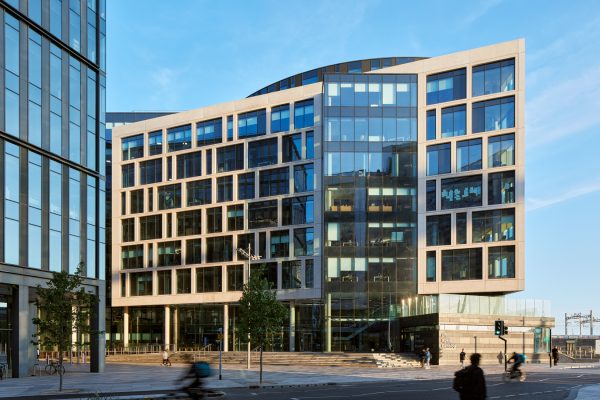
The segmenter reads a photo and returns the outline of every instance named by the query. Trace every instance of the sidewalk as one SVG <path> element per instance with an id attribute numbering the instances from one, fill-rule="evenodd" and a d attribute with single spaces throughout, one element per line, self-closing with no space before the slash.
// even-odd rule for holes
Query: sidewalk
<path id="1" fill-rule="evenodd" d="M 575 399 L 576 400 L 596 400 L 600 399 L 600 384 L 595 384 L 597 385 L 591 385 L 583 388 L 579 390 Z"/>

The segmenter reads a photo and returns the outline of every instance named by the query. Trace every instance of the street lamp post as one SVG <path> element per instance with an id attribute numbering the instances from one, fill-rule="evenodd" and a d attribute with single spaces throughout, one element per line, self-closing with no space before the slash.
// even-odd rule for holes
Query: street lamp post
<path id="1" fill-rule="evenodd" d="M 248 262 L 247 263 L 247 267 L 244 272 L 244 281 L 248 284 L 250 277 L 250 260 L 260 260 L 262 256 L 258 255 L 252 254 L 251 246 L 252 245 L 248 244 L 248 249 L 237 248 L 237 253 L 247 258 Z M 250 369 L 250 364 L 251 350 L 250 337 L 248 337 L 247 354 L 247 369 Z"/>

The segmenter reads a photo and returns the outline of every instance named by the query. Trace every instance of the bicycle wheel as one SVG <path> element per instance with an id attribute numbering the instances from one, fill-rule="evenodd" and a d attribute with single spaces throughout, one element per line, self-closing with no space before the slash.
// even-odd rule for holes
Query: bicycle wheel
<path id="1" fill-rule="evenodd" d="M 64 375 L 66 371 L 65 367 L 63 366 L 65 365 L 60 365 L 62 366 L 57 366 L 56 369 L 57 373 L 59 371 L 59 367 L 61 371 L 61 375 Z"/>
<path id="2" fill-rule="evenodd" d="M 522 382 L 524 382 L 525 381 L 527 376 L 525 372 L 521 372 L 519 377 L 519 381 Z"/>
<path id="3" fill-rule="evenodd" d="M 46 374 L 50 375 L 54 375 L 52 374 L 56 373 L 56 369 L 53 364 L 48 364 L 47 366 L 46 364 L 45 370 Z"/>

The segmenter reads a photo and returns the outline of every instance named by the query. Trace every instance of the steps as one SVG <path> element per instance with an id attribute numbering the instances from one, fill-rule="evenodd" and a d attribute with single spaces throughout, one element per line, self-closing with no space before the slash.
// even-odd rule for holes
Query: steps
<path id="1" fill-rule="evenodd" d="M 416 361 L 414 355 L 410 354 L 383 353 L 374 353 L 373 356 L 376 362 L 378 368 L 413 368 L 420 367 L 420 363 Z"/>

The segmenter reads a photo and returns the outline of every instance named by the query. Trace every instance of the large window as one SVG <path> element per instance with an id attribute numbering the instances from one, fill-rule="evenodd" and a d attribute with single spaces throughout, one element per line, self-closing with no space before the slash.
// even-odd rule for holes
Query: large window
<path id="1" fill-rule="evenodd" d="M 506 171 L 497 173 L 489 174 L 488 179 L 488 205 L 503 204 L 511 204 L 515 202 L 515 171 Z"/>
<path id="2" fill-rule="evenodd" d="M 8 13 L 4 13 L 4 69 L 5 87 L 4 94 L 5 98 L 4 111 L 5 125 L 3 130 L 12 135 L 18 137 L 20 128 L 19 110 L 20 92 L 19 84 L 20 78 L 20 64 L 19 21 Z"/>
<path id="3" fill-rule="evenodd" d="M 515 86 L 515 64 L 514 59 L 510 59 L 497 62 L 476 66 L 472 70 L 472 97 L 514 90 Z"/>
<path id="4" fill-rule="evenodd" d="M 177 179 L 182 179 L 199 176 L 201 175 L 201 151 L 196 152 L 183 154 L 177 156 Z"/>
<path id="5" fill-rule="evenodd" d="M 277 138 L 272 138 L 264 140 L 251 142 L 248 145 L 248 168 L 252 168 L 277 164 L 278 160 L 278 151 Z"/>
<path id="6" fill-rule="evenodd" d="M 150 184 L 160 182 L 162 181 L 162 158 L 156 158 L 156 159 L 145 161 L 140 162 L 140 184 Z"/>
<path id="7" fill-rule="evenodd" d="M 163 216 L 159 214 L 160 215 L 155 215 L 143 217 L 140 217 L 140 236 L 141 240 L 157 239 L 162 237 L 162 222 Z"/>
<path id="8" fill-rule="evenodd" d="M 282 289 L 296 289 L 301 288 L 301 277 L 302 265 L 301 261 L 296 260 L 292 261 L 282 261 Z"/>
<path id="9" fill-rule="evenodd" d="M 282 156 L 283 162 L 289 162 L 299 160 L 302 158 L 302 135 L 299 133 L 282 137 Z"/>
<path id="10" fill-rule="evenodd" d="M 158 267 L 167 266 L 176 266 L 181 265 L 181 241 L 172 241 L 166 242 L 158 243 Z"/>
<path id="11" fill-rule="evenodd" d="M 144 138 L 142 134 L 121 139 L 122 140 L 122 161 L 130 160 L 143 157 L 144 149 Z"/>
<path id="12" fill-rule="evenodd" d="M 138 273 L 133 273 L 129 274 L 130 282 L 130 296 L 137 296 L 152 295 L 152 272 L 142 272 Z"/>
<path id="13" fill-rule="evenodd" d="M 176 269 L 177 294 L 186 294 L 191 293 L 191 269 Z"/>
<path id="14" fill-rule="evenodd" d="M 450 107 L 442 109 L 441 128 L 441 134 L 442 138 L 465 135 L 466 133 L 466 105 L 457 105 L 459 106 Z"/>
<path id="15" fill-rule="evenodd" d="M 140 213 L 144 211 L 144 191 L 143 189 L 139 189 L 137 190 L 132 190 L 130 193 L 130 212 L 131 214 Z"/>
<path id="16" fill-rule="evenodd" d="M 506 98 L 495 99 L 481 102 L 473 103 L 472 120 L 472 132 L 476 133 L 510 128 L 514 128 L 515 124 L 515 110 L 514 97 L 504 97 Z"/>
<path id="17" fill-rule="evenodd" d="M 426 182 L 426 211 L 435 211 L 437 208 L 437 199 L 436 182 L 435 180 L 431 180 Z"/>
<path id="18" fill-rule="evenodd" d="M 248 217 L 249 229 L 255 229 L 269 227 L 276 227 L 278 223 L 278 219 L 277 200 L 271 200 L 269 201 L 265 201 L 249 203 L 248 208 Z"/>
<path id="19" fill-rule="evenodd" d="M 451 147 L 450 143 L 444 143 L 444 144 L 429 146 L 427 148 L 427 175 L 430 176 L 434 175 L 450 173 L 451 167 Z"/>
<path id="20" fill-rule="evenodd" d="M 481 139 L 474 139 L 457 142 L 456 152 L 457 150 L 456 167 L 457 172 L 461 172 L 473 170 L 478 170 L 482 168 L 482 143 Z"/>
<path id="21" fill-rule="evenodd" d="M 227 267 L 227 291 L 243 291 L 243 265 L 231 265 Z"/>
<path id="22" fill-rule="evenodd" d="M 271 249 L 270 254 L 271 258 L 282 257 L 289 257 L 289 230 L 283 231 L 271 231 Z"/>
<path id="23" fill-rule="evenodd" d="M 482 248 L 471 248 L 473 249 L 450 250 L 442 251 L 442 281 L 448 281 L 469 280 L 482 279 Z"/>
<path id="24" fill-rule="evenodd" d="M 426 114 L 426 136 L 427 140 L 435 140 L 436 138 L 436 110 L 429 110 Z"/>
<path id="25" fill-rule="evenodd" d="M 212 202 L 212 179 L 203 179 L 205 180 L 193 181 L 187 183 L 187 205 L 191 206 L 209 204 Z"/>
<path id="26" fill-rule="evenodd" d="M 244 167 L 244 144 L 238 144 L 232 146 L 217 148 L 217 168 L 218 172 L 225 172 L 243 169 Z"/>
<path id="27" fill-rule="evenodd" d="M 162 154 L 163 150 L 163 132 L 161 131 L 157 131 L 149 133 L 148 143 L 149 141 L 149 155 L 153 155 Z"/>
<path id="28" fill-rule="evenodd" d="M 198 147 L 222 142 L 222 120 L 223 119 L 219 118 L 208 121 L 200 122 L 196 124 L 197 138 L 197 145 Z"/>
<path id="29" fill-rule="evenodd" d="M 201 259 L 201 249 L 202 239 L 198 238 L 199 239 L 191 239 L 186 241 L 186 265 L 195 264 L 201 264 L 202 260 Z"/>
<path id="30" fill-rule="evenodd" d="M 488 279 L 515 278 L 515 246 L 502 246 L 498 247 L 488 247 Z"/>
<path id="31" fill-rule="evenodd" d="M 158 209 L 161 210 L 177 208 L 181 207 L 181 184 L 175 184 L 171 185 L 162 186 L 158 188 Z"/>
<path id="32" fill-rule="evenodd" d="M 426 281 L 429 282 L 435 282 L 436 280 L 436 252 L 434 251 L 428 251 L 426 255 Z"/>
<path id="33" fill-rule="evenodd" d="M 314 110 L 313 99 L 300 102 L 296 102 L 294 105 L 294 129 L 299 129 L 314 126 Z"/>
<path id="34" fill-rule="evenodd" d="M 456 244 L 467 244 L 467 214 L 463 212 L 464 213 L 456 213 Z"/>
<path id="35" fill-rule="evenodd" d="M 233 176 L 225 176 L 217 178 L 217 202 L 225 202 L 233 200 Z"/>
<path id="36" fill-rule="evenodd" d="M 282 132 L 289 130 L 289 105 L 287 104 L 276 107 L 271 108 L 271 133 Z"/>
<path id="37" fill-rule="evenodd" d="M 128 218 L 122 220 L 122 241 L 125 242 L 131 242 L 135 240 L 135 227 L 134 218 Z"/>
<path id="38" fill-rule="evenodd" d="M 180 236 L 198 235 L 202 233 L 201 230 L 201 210 L 191 210 L 193 211 L 177 212 L 177 235 Z"/>
<path id="39" fill-rule="evenodd" d="M 253 199 L 255 196 L 255 175 L 254 171 L 249 173 L 241 174 L 237 176 L 238 182 L 238 200 L 249 199 Z"/>
<path id="40" fill-rule="evenodd" d="M 263 170 L 259 171 L 259 196 L 262 197 L 271 196 L 289 193 L 289 168 L 286 167 L 280 168 L 268 170 Z"/>
<path id="41" fill-rule="evenodd" d="M 477 212 L 473 212 L 472 217 L 472 240 L 474 243 L 481 242 L 491 242 L 513 240 L 515 239 L 515 211 L 512 207 L 511 209 L 505 209 Z"/>
<path id="42" fill-rule="evenodd" d="M 187 149 L 191 149 L 191 125 L 185 125 L 179 127 L 171 128 L 167 130 L 167 134 L 168 150 L 169 152 Z"/>
<path id="43" fill-rule="evenodd" d="M 236 204 L 238 205 L 227 206 L 227 227 L 228 231 L 243 230 L 244 228 L 244 208 L 242 204 Z"/>
<path id="44" fill-rule="evenodd" d="M 303 256 L 312 255 L 313 253 L 314 230 L 311 226 L 310 228 L 304 228 L 294 229 L 294 256 Z"/>
<path id="45" fill-rule="evenodd" d="M 451 217 L 450 213 L 445 215 L 441 215 L 427 216 L 426 234 L 427 238 L 427 246 L 451 245 Z"/>
<path id="46" fill-rule="evenodd" d="M 231 236 L 223 236 L 219 237 L 210 237 L 206 239 L 207 244 L 206 255 L 206 262 L 221 262 L 232 261 L 233 248 Z"/>
<path id="47" fill-rule="evenodd" d="M 207 233 L 211 233 L 222 232 L 223 228 L 222 223 L 222 207 L 214 207 L 206 209 L 206 215 Z"/>
<path id="48" fill-rule="evenodd" d="M 309 224 L 314 222 L 314 203 L 313 196 L 304 196 L 300 197 L 286 198 L 282 199 L 282 225 L 296 225 Z"/>
<path id="49" fill-rule="evenodd" d="M 222 292 L 222 267 L 218 266 L 212 267 L 196 268 L 196 293 L 217 292 Z"/>
<path id="50" fill-rule="evenodd" d="M 314 168 L 312 163 L 308 164 L 298 165 L 294 166 L 294 193 L 298 193 L 310 191 L 314 191 Z"/>
<path id="51" fill-rule="evenodd" d="M 427 76 L 427 103 L 428 105 L 466 98 L 466 68 L 456 70 Z"/>
<path id="52" fill-rule="evenodd" d="M 172 270 L 163 270 L 157 272 L 158 282 L 158 295 L 170 295 L 172 292 L 171 286 L 172 286 L 171 280 L 172 278 Z"/>
<path id="53" fill-rule="evenodd" d="M 253 111 L 241 114 L 238 115 L 238 138 L 244 138 L 262 135 L 266 134 L 266 109 L 261 110 Z"/>
<path id="54" fill-rule="evenodd" d="M 127 165 L 122 165 L 122 188 L 126 188 L 135 186 L 135 164 L 125 164 Z"/>
<path id="55" fill-rule="evenodd" d="M 143 245 L 121 246 L 121 267 L 123 270 L 128 269 L 132 269 L 143 268 Z"/>
<path id="56" fill-rule="evenodd" d="M 515 164 L 515 147 L 514 134 L 510 134 L 506 135 L 494 136 L 488 139 L 488 168 L 496 167 L 511 166 Z"/>
<path id="57" fill-rule="evenodd" d="M 467 177 L 443 179 L 441 183 L 441 203 L 442 209 L 447 209 L 482 206 L 482 179 L 481 175 L 476 175 Z"/>

